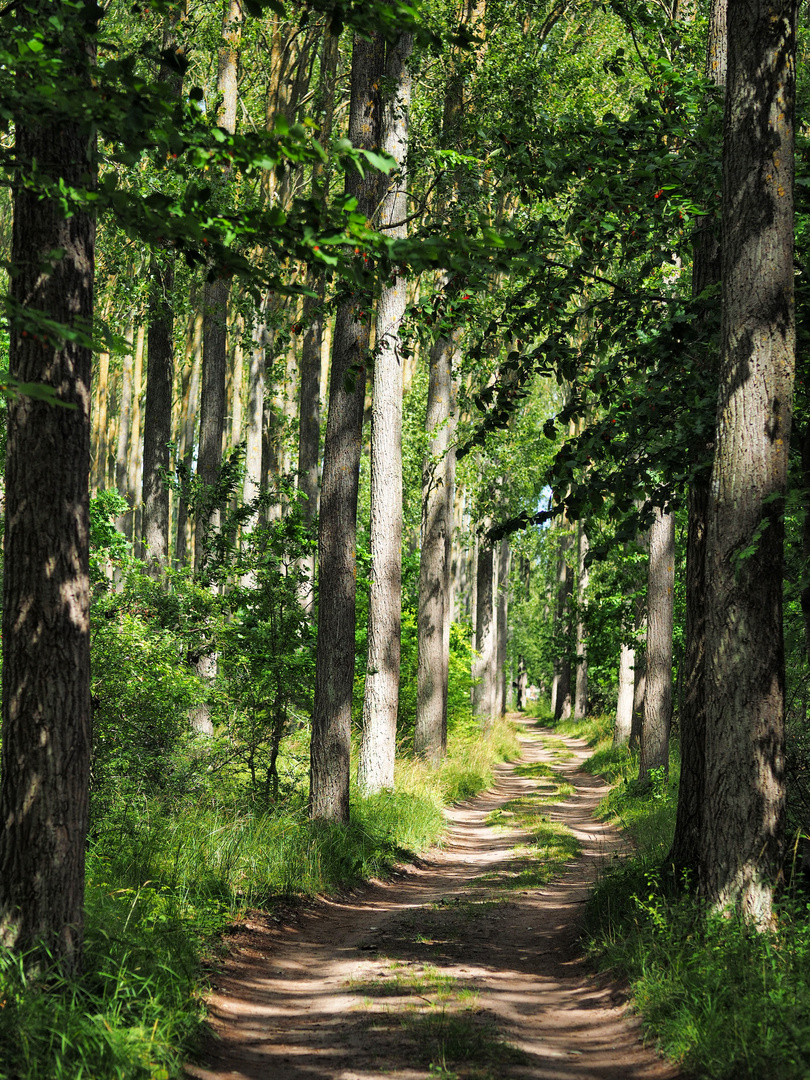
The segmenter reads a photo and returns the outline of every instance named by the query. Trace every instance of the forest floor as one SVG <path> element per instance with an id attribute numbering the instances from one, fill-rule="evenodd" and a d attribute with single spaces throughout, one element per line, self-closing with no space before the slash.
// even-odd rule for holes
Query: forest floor
<path id="1" fill-rule="evenodd" d="M 512 718 L 523 724 L 521 762 L 499 765 L 494 788 L 447 811 L 451 824 L 444 846 L 385 882 L 375 882 L 350 894 L 273 914 L 254 913 L 235 929 L 208 998 L 211 1033 L 198 1064 L 186 1065 L 187 1076 L 196 1080 L 364 1080 L 386 1076 L 402 1080 L 670 1080 L 678 1074 L 642 1043 L 639 1021 L 627 1013 L 624 989 L 589 971 L 578 938 L 583 907 L 599 869 L 627 848 L 617 827 L 595 820 L 593 812 L 606 791 L 604 783 L 580 770 L 590 751 L 580 739 L 558 736 L 521 717 Z M 557 879 L 541 886 L 543 868 L 525 825 L 529 811 L 560 834 L 564 861 Z"/>

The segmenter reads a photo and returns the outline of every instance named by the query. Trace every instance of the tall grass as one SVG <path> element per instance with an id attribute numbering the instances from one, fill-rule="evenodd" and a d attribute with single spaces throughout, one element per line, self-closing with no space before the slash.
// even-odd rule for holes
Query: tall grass
<path id="1" fill-rule="evenodd" d="M 600 805 L 600 814 L 623 825 L 633 840 L 636 854 L 601 876 L 587 910 L 586 931 L 589 950 L 600 966 L 630 981 L 634 1008 L 641 1014 L 647 1036 L 690 1074 L 708 1080 L 806 1080 L 810 1075 L 810 904 L 806 887 L 796 882 L 782 893 L 776 928 L 760 934 L 738 919 L 707 915 L 688 882 L 676 889 L 665 864 L 673 833 L 677 798 L 677 747 L 673 748 L 669 782 L 662 778 L 644 790 L 635 781 L 638 767 L 635 755 L 611 747 L 611 718 L 592 718 L 583 724 L 557 725 L 557 730 L 586 738 L 595 750 L 586 767 L 616 785 Z"/>
<path id="2" fill-rule="evenodd" d="M 88 854 L 84 976 L 69 982 L 50 972 L 33 982 L 10 952 L 0 953 L 0 1080 L 166 1080 L 177 1076 L 203 1020 L 201 961 L 214 950 L 225 927 L 249 908 L 271 907 L 279 898 L 329 893 L 365 878 L 381 875 L 440 841 L 444 829 L 443 806 L 492 784 L 494 763 L 520 752 L 515 734 L 506 723 L 495 725 L 491 737 L 484 741 L 476 724 L 461 721 L 451 734 L 448 757 L 440 769 L 431 771 L 421 762 L 404 757 L 398 764 L 397 790 L 363 798 L 354 790 L 350 824 L 333 826 L 308 821 L 304 790 L 292 790 L 278 809 L 264 813 L 239 800 L 231 805 L 211 796 L 121 810 L 100 823 Z"/>

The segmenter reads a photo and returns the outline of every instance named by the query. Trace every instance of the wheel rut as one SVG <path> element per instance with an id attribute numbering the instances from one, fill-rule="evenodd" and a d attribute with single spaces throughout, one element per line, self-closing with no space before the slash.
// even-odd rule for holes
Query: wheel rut
<path id="1" fill-rule="evenodd" d="M 185 1066 L 192 1080 L 364 1080 L 381 1077 L 414 1080 L 672 1080 L 679 1074 L 642 1043 L 640 1021 L 628 1014 L 622 989 L 588 971 L 578 940 L 582 909 L 599 869 L 626 851 L 626 843 L 615 827 L 592 816 L 607 788 L 580 768 L 590 751 L 582 741 L 538 730 L 521 717 L 513 717 L 523 724 L 521 770 L 515 763 L 499 765 L 494 788 L 446 812 L 452 826 L 443 847 L 389 881 L 369 884 L 354 893 L 274 916 L 255 915 L 239 927 L 207 1001 L 212 1032 L 199 1063 Z M 581 850 L 548 885 L 532 885 L 538 866 L 522 829 L 508 826 L 510 805 L 529 805 L 539 792 L 544 801 L 537 811 L 549 822 L 568 826 Z M 556 799 L 547 778 L 523 775 L 526 765 L 549 765 L 573 793 Z"/>

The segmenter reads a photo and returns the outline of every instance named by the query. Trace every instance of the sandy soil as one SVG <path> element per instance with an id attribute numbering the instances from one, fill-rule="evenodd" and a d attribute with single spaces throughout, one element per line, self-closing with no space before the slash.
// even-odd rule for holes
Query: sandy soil
<path id="1" fill-rule="evenodd" d="M 600 866 L 621 855 L 624 842 L 616 829 L 593 819 L 593 810 L 605 792 L 604 783 L 579 770 L 589 751 L 582 742 L 567 737 L 568 759 L 528 733 L 522 740 L 524 762 L 547 762 L 577 790 L 575 794 L 542 809 L 549 819 L 564 822 L 576 835 L 583 850 L 548 887 L 522 890 L 502 886 L 526 867 L 525 834 L 487 825 L 487 814 L 515 798 L 543 788 L 543 781 L 516 776 L 512 765 L 499 767 L 495 788 L 449 811 L 452 826 L 445 846 L 416 867 L 337 900 L 323 901 L 283 916 L 254 916 L 238 929 L 209 999 L 212 1034 L 200 1063 L 187 1065 L 187 1077 L 199 1080 L 366 1080 L 390 1075 L 398 1080 L 519 1080 L 669 1080 L 678 1074 L 641 1043 L 639 1022 L 627 1013 L 622 989 L 589 972 L 577 941 L 581 909 Z"/>

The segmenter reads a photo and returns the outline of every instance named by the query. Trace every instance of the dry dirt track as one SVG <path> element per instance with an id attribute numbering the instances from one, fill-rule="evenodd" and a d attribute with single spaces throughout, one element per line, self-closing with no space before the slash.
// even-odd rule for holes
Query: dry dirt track
<path id="1" fill-rule="evenodd" d="M 668 1080 L 678 1075 L 641 1043 L 638 1021 L 627 1016 L 619 990 L 587 973 L 577 942 L 578 916 L 599 866 L 619 854 L 623 844 L 615 828 L 593 820 L 592 811 L 604 793 L 604 785 L 579 769 L 589 750 L 577 739 L 564 740 L 574 755 L 563 761 L 529 733 L 522 740 L 524 762 L 548 762 L 576 788 L 576 794 L 543 809 L 548 818 L 564 822 L 577 836 L 583 851 L 550 886 L 526 891 L 506 890 L 476 879 L 504 875 L 526 863 L 514 849 L 523 835 L 486 825 L 486 815 L 509 800 L 537 789 L 539 781 L 516 776 L 511 765 L 500 766 L 494 789 L 449 811 L 452 827 L 445 848 L 431 853 L 428 861 L 389 882 L 371 885 L 350 896 L 305 908 L 277 924 L 272 919 L 248 921 L 234 938 L 234 947 L 209 998 L 213 1032 L 201 1063 L 186 1067 L 193 1080 L 369 1080 L 384 1076 L 404 1080 L 452 1080 Z"/>

